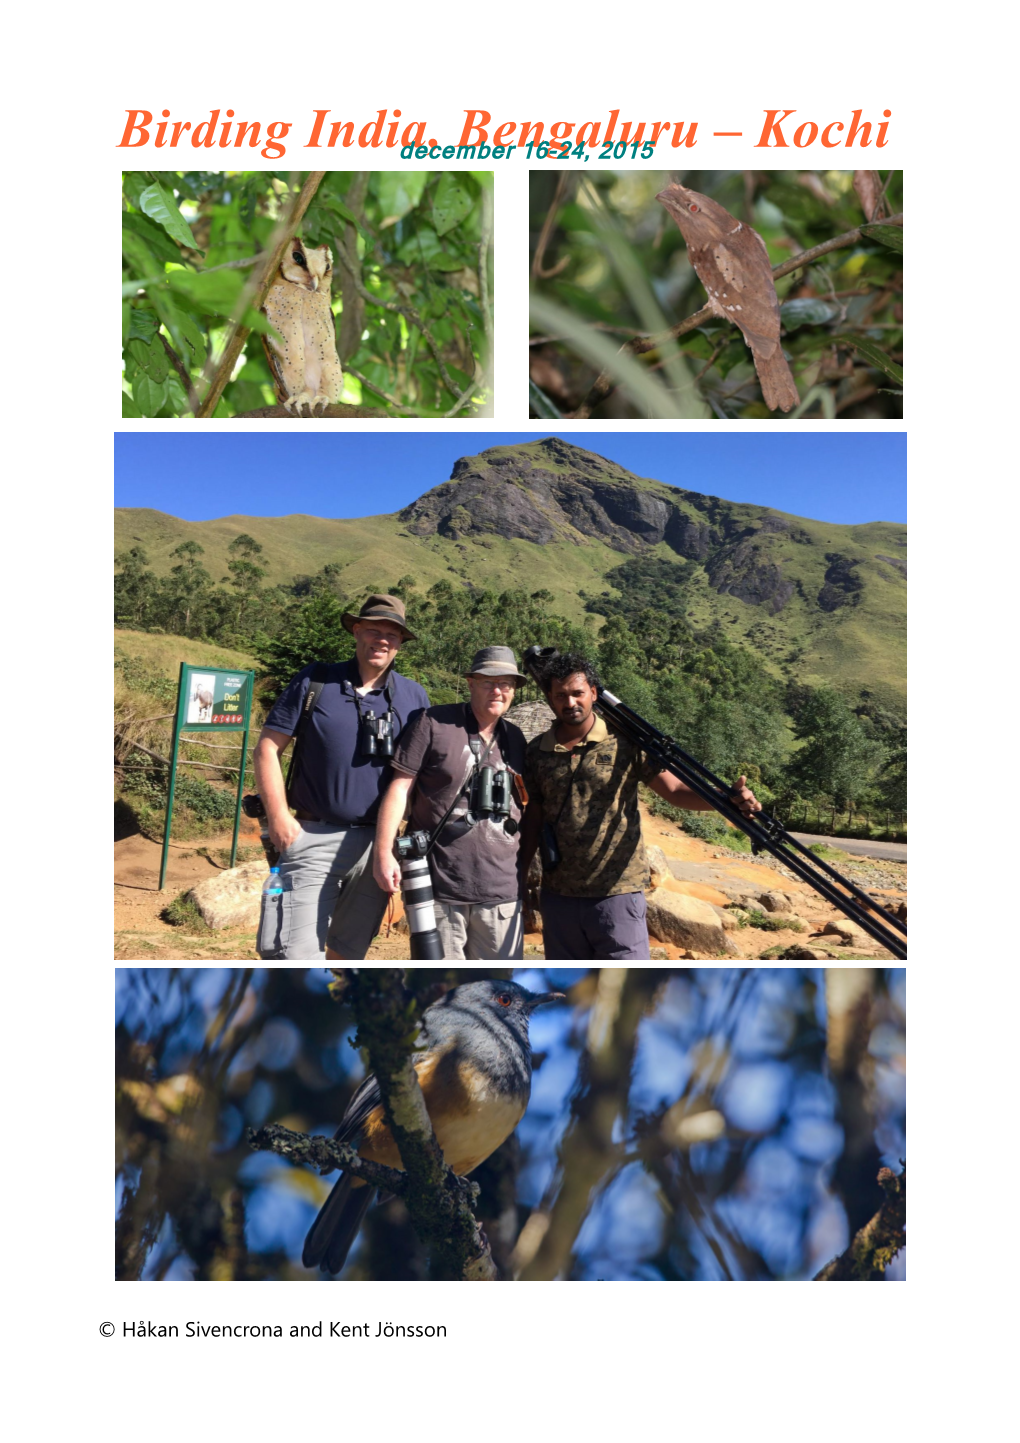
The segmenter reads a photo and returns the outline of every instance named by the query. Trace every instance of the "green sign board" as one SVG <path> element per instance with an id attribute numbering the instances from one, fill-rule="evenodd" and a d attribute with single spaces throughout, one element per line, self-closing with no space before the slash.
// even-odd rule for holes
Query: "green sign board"
<path id="1" fill-rule="evenodd" d="M 164 887 L 170 841 L 179 747 L 183 733 L 240 730 L 242 734 L 230 866 L 235 866 L 248 743 L 254 672 L 224 670 L 181 663 L 177 702 L 174 722 L 164 835 L 158 889 Z"/>

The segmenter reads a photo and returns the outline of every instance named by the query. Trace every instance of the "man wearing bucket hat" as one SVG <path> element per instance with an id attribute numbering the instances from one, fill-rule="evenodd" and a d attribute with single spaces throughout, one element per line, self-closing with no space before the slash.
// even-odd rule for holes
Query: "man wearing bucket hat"
<path id="1" fill-rule="evenodd" d="M 477 651 L 467 674 L 469 702 L 434 707 L 420 714 L 404 731 L 393 757 L 393 777 L 380 808 L 373 859 L 374 880 L 389 894 L 400 887 L 400 869 L 393 852 L 394 839 L 410 798 L 410 829 L 424 831 L 434 839 L 429 858 L 437 923 L 445 960 L 521 960 L 523 953 L 522 913 L 517 863 L 524 796 L 520 779 L 525 753 L 525 737 L 518 727 L 504 719 L 518 684 L 525 681 L 510 647 L 490 646 Z"/>
<path id="2" fill-rule="evenodd" d="M 271 841 L 280 854 L 281 892 L 263 896 L 257 951 L 263 959 L 316 961 L 331 956 L 354 960 L 364 958 L 387 902 L 371 877 L 371 845 L 380 802 L 389 781 L 392 751 L 412 718 L 430 705 L 424 688 L 393 670 L 396 653 L 415 636 L 407 626 L 404 602 L 394 595 L 372 594 L 356 613 L 344 612 L 341 624 L 354 636 L 355 656 L 347 662 L 307 666 L 291 681 L 269 713 L 254 753 L 256 784 L 264 806 Z M 288 782 L 284 781 L 281 758 L 293 739 L 294 749 Z"/>

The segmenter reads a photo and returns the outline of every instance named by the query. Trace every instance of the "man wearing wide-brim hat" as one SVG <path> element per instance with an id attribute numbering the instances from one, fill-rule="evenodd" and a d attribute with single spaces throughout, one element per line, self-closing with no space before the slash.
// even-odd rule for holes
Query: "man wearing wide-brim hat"
<path id="1" fill-rule="evenodd" d="M 412 718 L 430 705 L 425 689 L 394 670 L 395 656 L 404 643 L 416 639 L 407 624 L 404 602 L 396 595 L 370 594 L 357 613 L 344 612 L 341 624 L 354 636 L 355 654 L 348 662 L 308 665 L 291 681 L 269 713 L 254 754 L 256 783 L 264 806 L 271 843 L 279 853 L 281 889 L 263 897 L 257 950 L 263 959 L 317 961 L 332 957 L 362 960 L 378 927 L 387 899 L 371 878 L 371 847 L 380 801 L 390 780 L 392 752 Z M 293 740 L 294 750 L 286 783 L 280 758 Z"/>
<path id="2" fill-rule="evenodd" d="M 509 646 L 486 646 L 476 653 L 466 674 L 470 700 L 431 708 L 419 715 L 402 735 L 393 759 L 393 778 L 380 808 L 373 859 L 374 879 L 388 893 L 400 886 L 400 869 L 393 852 L 394 839 L 410 799 L 410 830 L 428 832 L 435 840 L 429 855 L 437 925 L 446 960 L 522 960 L 523 934 L 518 867 L 520 828 L 525 799 L 520 781 L 526 742 L 521 729 L 504 719 L 519 684 L 526 681 Z"/>

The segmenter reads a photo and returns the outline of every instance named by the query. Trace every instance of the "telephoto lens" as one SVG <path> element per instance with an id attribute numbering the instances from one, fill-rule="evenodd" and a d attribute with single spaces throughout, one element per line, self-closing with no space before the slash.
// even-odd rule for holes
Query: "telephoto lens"
<path id="1" fill-rule="evenodd" d="M 412 960 L 443 960 L 443 950 L 436 924 L 433 887 L 427 856 L 428 837 L 426 833 L 416 832 L 397 840 L 394 850 L 401 867 L 401 886 L 410 935 L 411 955 Z"/>

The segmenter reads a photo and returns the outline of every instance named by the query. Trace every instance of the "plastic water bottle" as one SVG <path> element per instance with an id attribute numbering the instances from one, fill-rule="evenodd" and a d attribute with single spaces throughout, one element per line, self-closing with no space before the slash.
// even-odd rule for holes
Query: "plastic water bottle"
<path id="1" fill-rule="evenodd" d="M 292 890 L 292 883 L 290 877 L 281 875 L 280 867 L 272 867 L 268 876 L 262 887 L 262 894 L 266 897 L 274 897 L 281 896 L 284 892 Z"/>

